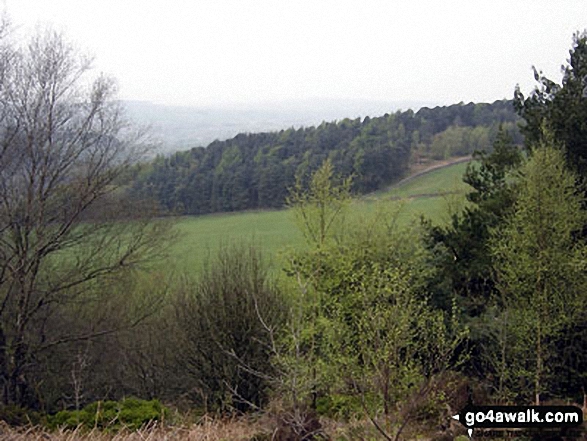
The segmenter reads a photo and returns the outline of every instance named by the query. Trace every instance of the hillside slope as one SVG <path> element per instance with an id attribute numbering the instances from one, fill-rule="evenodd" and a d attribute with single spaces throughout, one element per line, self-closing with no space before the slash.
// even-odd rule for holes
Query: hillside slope
<path id="1" fill-rule="evenodd" d="M 291 210 L 258 210 L 235 213 L 221 213 L 196 216 L 185 216 L 178 219 L 176 226 L 180 240 L 173 246 L 169 262 L 173 269 L 189 269 L 197 271 L 208 256 L 212 256 L 221 244 L 233 241 L 252 240 L 262 247 L 271 259 L 278 260 L 283 258 L 283 250 L 289 247 L 302 247 L 304 242 Z M 468 162 L 461 161 L 450 164 L 438 162 L 430 166 L 426 172 L 418 171 L 411 178 L 387 190 L 367 198 L 355 199 L 352 212 L 356 217 L 374 211 L 380 203 L 389 208 L 401 206 L 399 221 L 404 224 L 416 220 L 422 215 L 439 222 L 447 220 L 449 211 L 457 209 L 465 203 L 465 195 L 469 187 L 461 181 Z M 405 201 L 398 201 L 400 197 Z"/>
<path id="2" fill-rule="evenodd" d="M 500 126 L 510 131 L 514 137 L 519 136 L 516 125 L 517 117 L 510 101 L 498 101 L 491 104 L 460 104 L 446 107 L 424 108 L 415 113 L 410 111 L 387 114 L 381 117 L 336 121 L 309 128 L 291 129 L 270 133 L 240 134 L 230 140 L 213 142 L 206 148 L 198 148 L 168 156 L 160 156 L 138 173 L 131 188 L 136 197 L 155 199 L 165 211 L 175 214 L 200 214 L 264 208 L 281 208 L 298 175 L 306 179 L 326 160 L 330 160 L 336 173 L 343 177 L 353 176 L 353 190 L 360 195 L 382 189 L 406 176 L 412 163 L 467 155 L 476 150 L 489 150 Z"/>

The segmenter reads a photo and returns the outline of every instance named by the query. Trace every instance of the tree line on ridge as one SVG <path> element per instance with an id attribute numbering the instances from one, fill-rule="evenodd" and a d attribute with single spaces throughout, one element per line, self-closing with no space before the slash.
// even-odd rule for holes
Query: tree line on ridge
<path id="1" fill-rule="evenodd" d="M 404 177 L 411 162 L 428 158 L 439 159 L 470 154 L 476 150 L 490 150 L 500 125 L 511 132 L 517 143 L 523 142 L 516 125 L 517 118 L 511 101 L 504 100 L 488 104 L 458 104 L 445 107 L 423 108 L 416 112 L 409 110 L 372 118 L 368 117 L 321 123 L 318 127 L 291 129 L 268 133 L 244 133 L 224 141 L 215 141 L 205 148 L 199 147 L 166 156 L 158 156 L 151 163 L 136 170 L 131 192 L 134 197 L 155 199 L 166 212 L 174 214 L 199 214 L 263 208 L 281 208 L 298 175 L 307 178 L 327 159 L 332 163 L 335 173 L 345 176 L 353 176 L 353 192 L 363 194 L 377 190 Z"/>

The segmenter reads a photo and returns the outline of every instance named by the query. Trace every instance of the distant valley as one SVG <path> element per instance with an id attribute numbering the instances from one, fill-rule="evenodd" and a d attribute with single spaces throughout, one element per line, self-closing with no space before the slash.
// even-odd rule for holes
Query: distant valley
<path id="1" fill-rule="evenodd" d="M 126 101 L 122 102 L 132 120 L 141 125 L 148 125 L 152 134 L 160 144 L 158 153 L 165 154 L 200 146 L 206 146 L 215 140 L 227 140 L 241 133 L 254 133 L 276 131 L 284 129 L 319 125 L 321 122 L 368 116 L 379 116 L 399 110 L 416 109 L 426 106 L 434 106 L 439 103 L 402 101 L 392 102 L 345 99 L 317 99 L 277 102 L 251 105 L 206 107 L 165 105 L 144 101 Z"/>

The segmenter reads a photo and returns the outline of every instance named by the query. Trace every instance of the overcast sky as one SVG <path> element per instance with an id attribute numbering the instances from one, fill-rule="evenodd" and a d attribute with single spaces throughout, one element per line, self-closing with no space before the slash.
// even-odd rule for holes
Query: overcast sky
<path id="1" fill-rule="evenodd" d="M 218 104 L 237 104 L 312 98 L 342 98 L 393 101 L 419 101 L 449 104 L 464 101 L 487 102 L 512 97 L 516 83 L 528 92 L 534 84 L 531 66 L 536 65 L 553 79 L 560 80 L 560 68 L 567 58 L 574 32 L 587 28 L 587 0 L 476 0 L 456 1 L 442 0 L 362 1 L 277 0 L 4 0 L 6 10 L 22 33 L 29 32 L 37 25 L 49 23 L 66 34 L 77 46 L 95 55 L 95 68 L 118 79 L 121 98 L 153 101 L 157 103 L 203 106 Z"/>

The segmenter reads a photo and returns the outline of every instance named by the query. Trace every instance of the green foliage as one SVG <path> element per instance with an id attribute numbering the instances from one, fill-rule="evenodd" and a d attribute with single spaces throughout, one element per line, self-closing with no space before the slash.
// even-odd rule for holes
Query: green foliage
<path id="1" fill-rule="evenodd" d="M 434 159 L 445 159 L 456 156 L 462 156 L 470 154 L 476 151 L 488 151 L 491 146 L 490 128 L 481 126 L 473 127 L 450 126 L 449 128 L 433 137 L 430 147 L 430 153 Z"/>
<path id="2" fill-rule="evenodd" d="M 463 180 L 475 190 L 468 195 L 469 200 L 478 205 L 481 210 L 490 211 L 498 218 L 504 209 L 511 205 L 513 201 L 508 180 L 508 175 L 522 164 L 522 154 L 515 144 L 509 132 L 500 130 L 493 145 L 491 154 L 481 151 L 475 152 L 474 157 L 479 166 L 470 165 L 467 169 Z"/>
<path id="3" fill-rule="evenodd" d="M 548 391 L 549 381 L 555 373 L 548 370 L 556 348 L 551 345 L 566 326 L 581 317 L 587 303 L 586 291 L 587 245 L 578 236 L 586 220 L 586 214 L 582 209 L 583 199 L 577 191 L 576 185 L 577 177 L 566 169 L 564 157 L 560 149 L 553 148 L 552 141 L 534 149 L 532 157 L 521 169 L 522 178 L 517 191 L 517 198 L 512 215 L 507 218 L 503 226 L 494 231 L 490 249 L 494 257 L 501 303 L 507 316 L 503 320 L 504 332 L 501 341 L 504 352 L 500 373 L 508 379 L 526 380 L 527 384 L 532 384 L 537 403 L 543 392 Z"/>
<path id="4" fill-rule="evenodd" d="M 418 158 L 470 153 L 474 149 L 486 148 L 493 140 L 497 126 L 502 123 L 514 125 L 516 118 L 510 101 L 497 101 L 491 104 L 460 104 L 446 107 L 422 108 L 416 113 L 410 110 L 378 117 L 323 123 L 316 127 L 283 130 L 277 133 L 241 134 L 227 141 L 215 141 L 205 148 L 197 148 L 165 157 L 159 156 L 141 173 L 137 173 L 132 192 L 135 196 L 155 199 L 167 211 L 178 214 L 193 214 L 261 208 L 283 208 L 290 187 L 296 185 L 296 176 L 310 176 L 328 159 L 332 165 L 333 172 L 346 178 L 353 176 L 353 191 L 360 193 L 372 192 L 400 179 L 406 174 L 414 150 Z M 301 180 L 301 188 L 308 189 L 309 181 Z M 432 144 L 443 145 L 432 150 Z"/>
<path id="5" fill-rule="evenodd" d="M 56 414 L 47 417 L 47 426 L 53 429 L 60 428 L 71 429 L 75 429 L 81 426 L 86 429 L 96 428 L 114 430 L 126 429 L 135 430 L 153 421 L 163 421 L 168 415 L 169 411 L 157 400 L 148 401 L 132 398 L 128 398 L 120 401 L 100 401 L 90 404 L 80 410 L 67 410 L 61 411 Z"/>
<path id="6" fill-rule="evenodd" d="M 307 191 L 302 188 L 302 178 L 298 176 L 295 187 L 291 191 L 287 201 L 288 205 L 293 208 L 298 224 L 306 239 L 310 244 L 320 247 L 324 245 L 328 239 L 340 232 L 340 226 L 344 224 L 344 218 L 348 207 L 351 201 L 350 189 L 351 185 L 351 178 L 346 178 L 340 186 L 333 183 L 333 168 L 330 160 L 326 160 L 320 168 L 312 176 Z"/>
<path id="7" fill-rule="evenodd" d="M 456 295 L 460 307 L 470 316 L 476 317 L 483 313 L 494 290 L 491 255 L 488 250 L 489 231 L 500 223 L 513 204 L 514 196 L 511 186 L 513 176 L 522 159 L 521 151 L 513 143 L 508 133 L 501 131 L 498 135 L 494 144 L 492 153 L 476 152 L 474 156 L 475 162 L 469 163 L 463 179 L 473 190 L 466 196 L 470 203 L 461 213 L 454 213 L 449 225 L 429 226 L 429 240 L 428 245 L 432 252 L 432 264 L 437 270 L 430 283 L 436 305 L 448 310 L 452 302 L 451 298 Z"/>
<path id="8" fill-rule="evenodd" d="M 372 222 L 363 221 L 354 229 L 349 229 L 345 243 L 334 245 L 323 258 L 319 269 L 320 279 L 316 281 L 316 288 L 320 295 L 320 316 L 329 326 L 320 333 L 320 355 L 338 376 L 337 383 L 331 382 L 330 387 L 343 390 L 364 401 L 369 394 L 377 399 L 362 410 L 372 417 L 393 424 L 419 417 L 427 406 L 435 406 L 429 400 L 435 393 L 437 377 L 454 365 L 456 349 L 466 335 L 454 314 L 450 316 L 430 307 L 424 287 L 426 253 L 419 239 L 419 232 L 413 228 L 407 231 L 396 230 L 393 219 L 375 216 Z"/>
<path id="9" fill-rule="evenodd" d="M 526 145 L 529 149 L 538 148 L 544 139 L 544 125 L 551 131 L 565 153 L 567 165 L 585 179 L 587 175 L 587 118 L 587 85 L 584 80 L 587 76 L 587 31 L 573 35 L 573 42 L 568 61 L 563 67 L 563 75 L 562 84 L 558 84 L 547 78 L 540 72 L 535 69 L 534 76 L 538 84 L 535 88 L 526 98 L 518 87 L 515 94 L 514 103 L 517 112 L 525 121 L 522 131 L 526 140 Z"/>
<path id="10" fill-rule="evenodd" d="M 336 240 L 312 242 L 313 247 L 294 256 L 289 272 L 297 280 L 303 299 L 298 324 L 301 330 L 292 341 L 298 357 L 310 367 L 306 372 L 299 370 L 295 372 L 311 386 L 302 392 L 313 397 L 316 408 L 320 402 L 322 411 L 345 412 L 349 403 L 333 401 L 333 396 L 341 395 L 353 398 L 374 422 L 381 417 L 388 428 L 379 431 L 397 431 L 391 426 L 415 418 L 424 411 L 437 388 L 437 379 L 457 361 L 456 349 L 466 335 L 455 313 L 449 315 L 430 307 L 425 289 L 427 252 L 421 241 L 421 232 L 416 228 L 402 230 L 397 227 L 398 211 L 377 210 L 373 215 L 363 217 L 351 225 L 347 220 L 343 235 Z M 342 202 L 346 193 L 340 189 L 324 193 L 322 203 L 336 206 Z M 318 210 L 306 216 L 306 224 L 324 224 L 325 212 Z M 320 170 L 314 176 L 319 175 L 321 186 L 329 188 L 330 175 Z"/>
<path id="11" fill-rule="evenodd" d="M 317 403 L 316 410 L 319 415 L 324 416 L 338 420 L 348 420 L 354 417 L 360 416 L 364 413 L 363 404 L 361 401 L 361 397 L 333 393 L 318 398 Z"/>
<path id="12" fill-rule="evenodd" d="M 469 203 L 462 212 L 453 214 L 449 225 L 428 225 L 427 247 L 431 252 L 428 264 L 433 268 L 428 284 L 432 297 L 432 304 L 448 312 L 455 303 L 470 331 L 467 344 L 471 355 L 463 367 L 469 376 L 483 382 L 496 377 L 495 360 L 499 359 L 499 351 L 496 347 L 493 333 L 496 285 L 493 259 L 490 250 L 491 229 L 500 225 L 511 210 L 515 199 L 514 185 L 522 157 L 521 152 L 507 132 L 502 130 L 498 134 L 491 153 L 476 152 L 474 156 L 475 162 L 470 163 L 463 178 L 472 190 L 467 196 Z"/>

